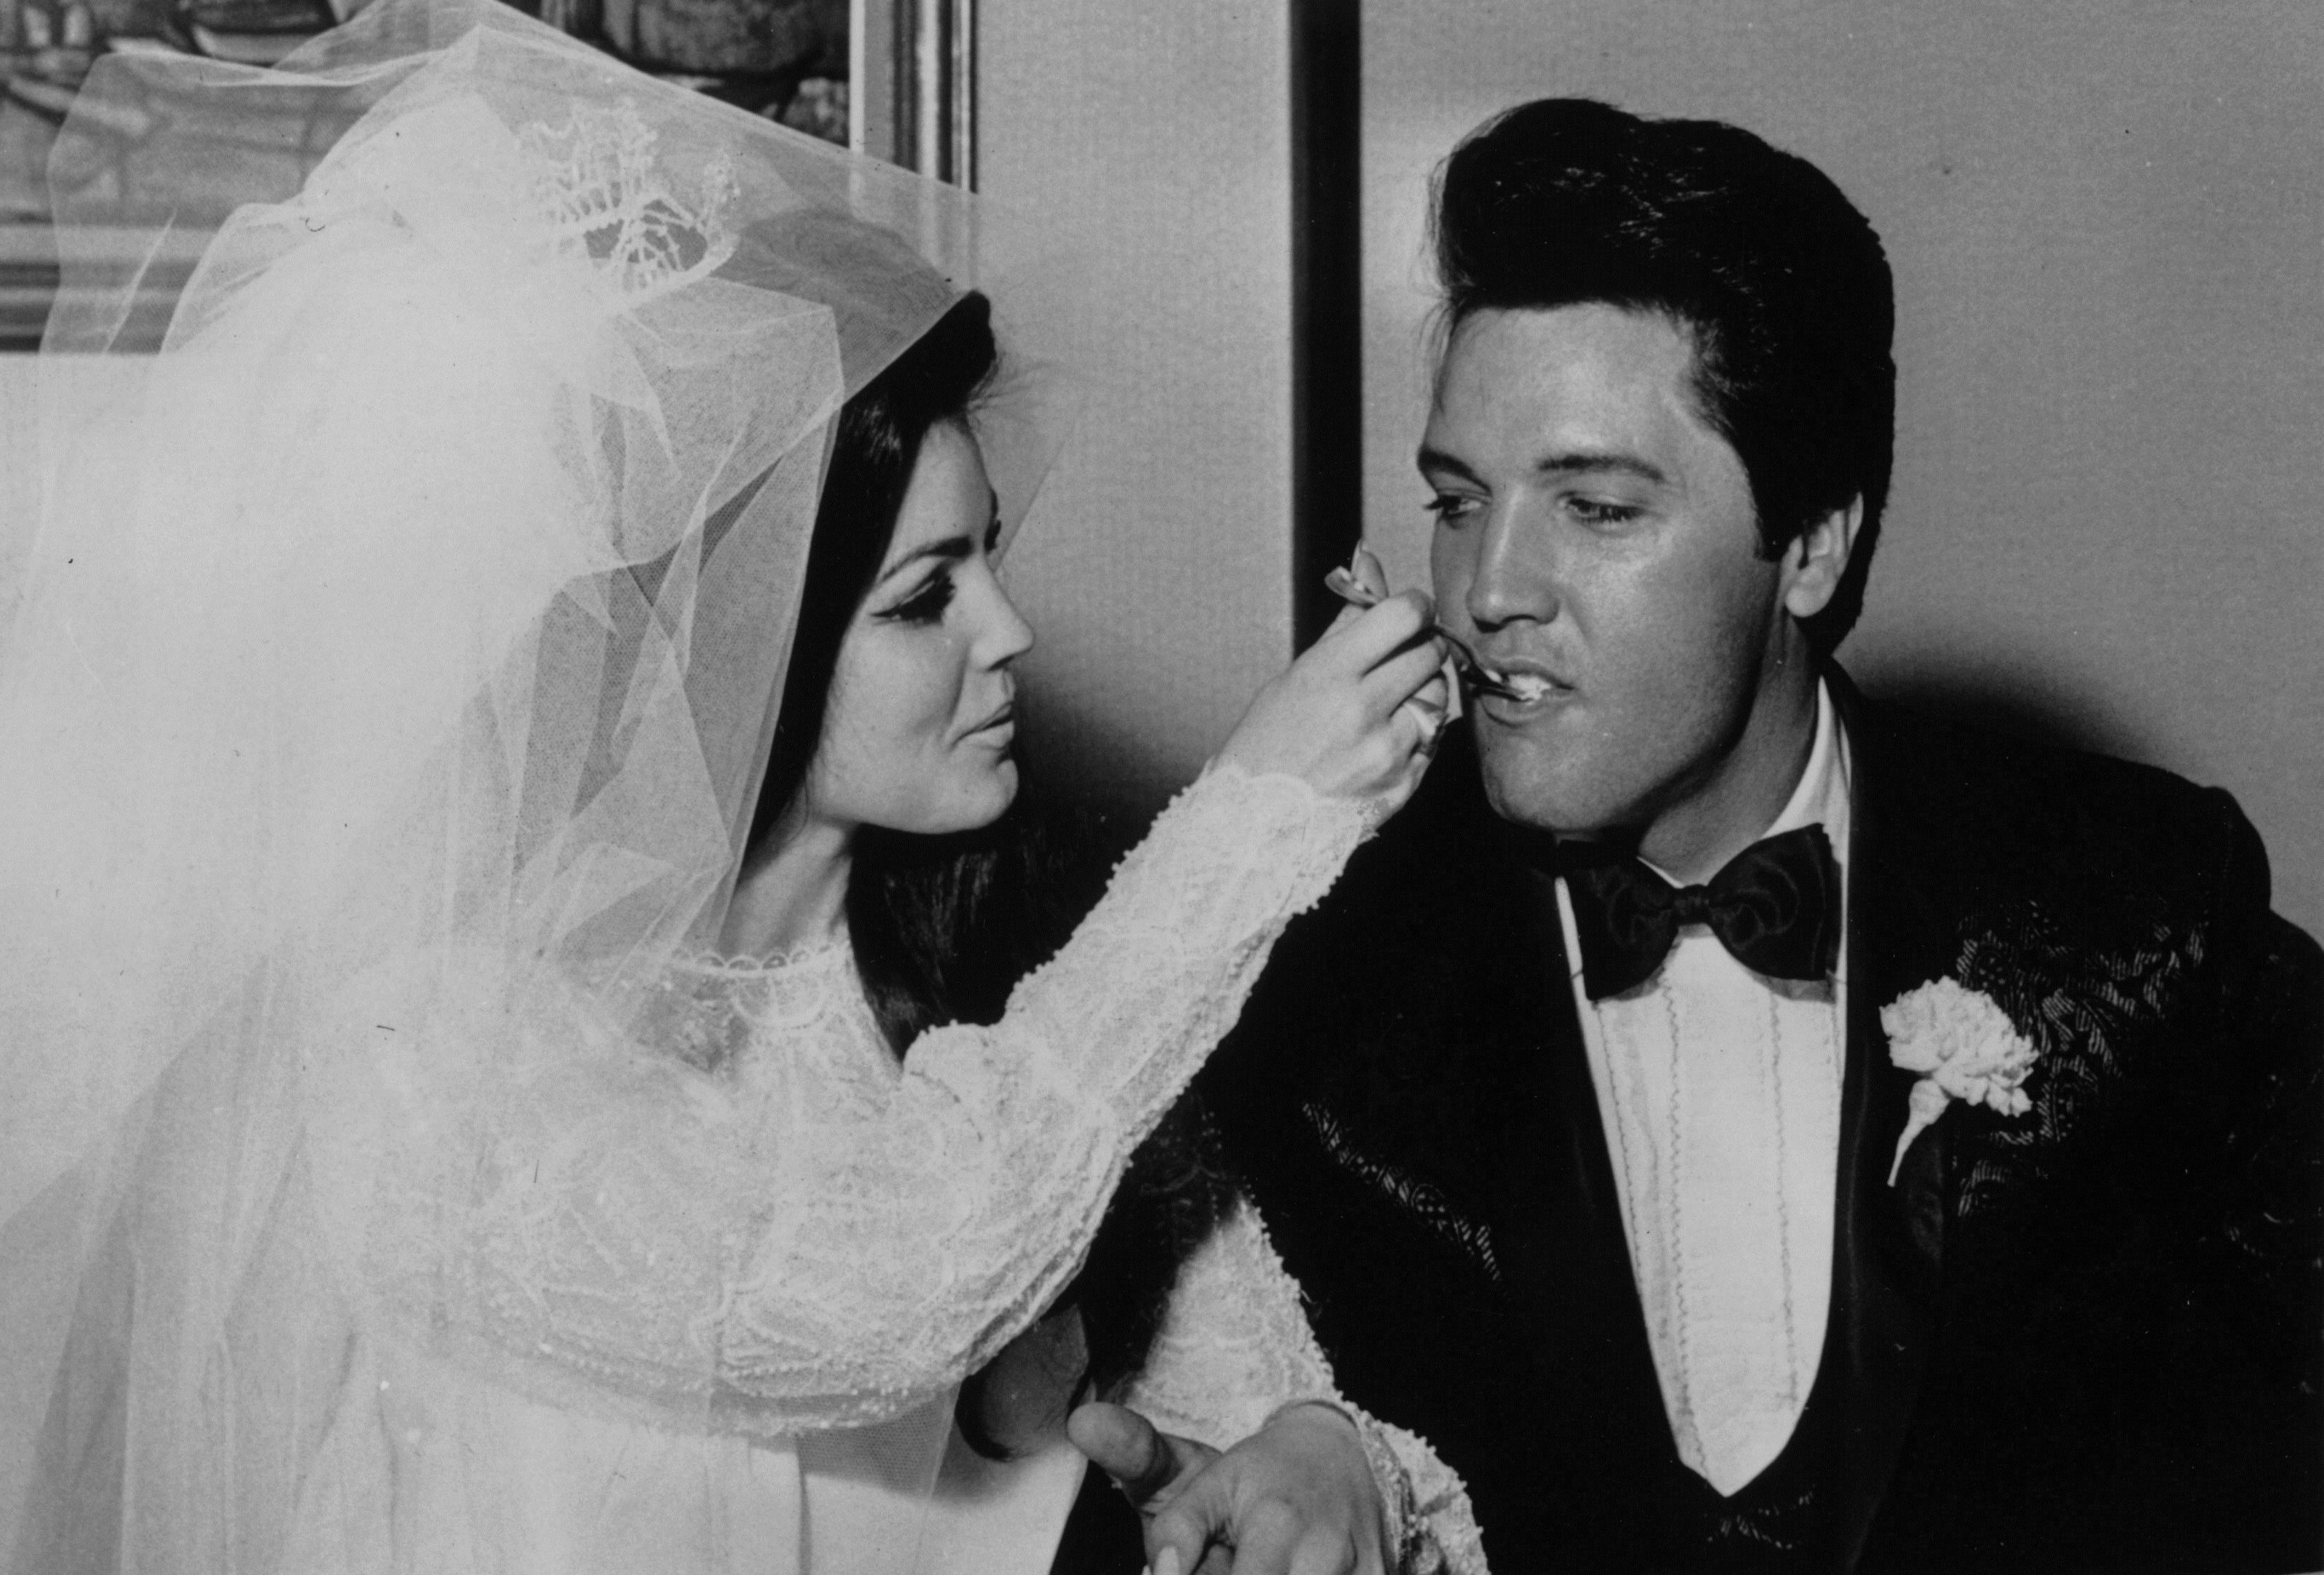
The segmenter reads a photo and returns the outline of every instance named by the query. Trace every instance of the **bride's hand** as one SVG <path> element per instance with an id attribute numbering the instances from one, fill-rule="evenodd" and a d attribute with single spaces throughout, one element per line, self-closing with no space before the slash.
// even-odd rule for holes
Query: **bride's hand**
<path id="1" fill-rule="evenodd" d="M 1408 590 L 1366 610 L 1347 609 L 1318 641 L 1259 691 L 1218 757 L 1253 774 L 1279 773 L 1297 776 L 1325 796 L 1370 801 L 1383 818 L 1404 805 L 1425 771 L 1450 700 L 1442 669 L 1447 648 L 1429 632 L 1432 606 L 1425 594 Z"/>

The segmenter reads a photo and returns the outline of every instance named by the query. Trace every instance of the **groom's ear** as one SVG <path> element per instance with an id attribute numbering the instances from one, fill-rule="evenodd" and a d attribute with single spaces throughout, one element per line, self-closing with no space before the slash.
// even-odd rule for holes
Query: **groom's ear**
<path id="1" fill-rule="evenodd" d="M 1796 619 L 1805 620 L 1822 611 L 1831 603 L 1847 570 L 1863 520 L 1863 502 L 1860 495 L 1812 521 L 1798 538 L 1785 547 L 1782 562 L 1782 593 L 1784 607 Z"/>

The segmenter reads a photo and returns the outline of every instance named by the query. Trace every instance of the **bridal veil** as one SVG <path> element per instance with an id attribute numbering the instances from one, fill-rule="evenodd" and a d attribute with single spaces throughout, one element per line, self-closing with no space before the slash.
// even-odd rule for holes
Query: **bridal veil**
<path id="1" fill-rule="evenodd" d="M 359 1265 L 384 1236 L 424 1243 L 401 1288 L 408 1326 L 525 1395 L 694 1428 L 778 1433 L 798 1419 L 722 1392 L 712 1369 L 576 1373 L 473 1337 L 457 1285 L 429 1284 L 425 1242 L 466 1195 L 456 1175 L 408 1210 L 372 1185 L 387 1128 L 364 1115 L 415 1082 L 487 1084 L 546 1037 L 641 1035 L 653 981 L 718 934 L 778 704 L 831 421 L 840 404 L 973 285 L 992 288 L 1004 345 L 1040 357 L 1067 315 L 1037 321 L 1008 279 L 1041 262 L 964 196 L 650 79 L 487 0 L 384 0 L 272 70 L 121 54 L 99 61 L 54 155 L 64 286 L 43 346 L 41 512 L 0 527 L 0 1557 L 12 1568 L 271 1569 L 344 1379 L 323 1310 L 371 1294 Z M 1040 468 L 1039 423 L 993 419 L 980 437 L 1012 519 Z"/>

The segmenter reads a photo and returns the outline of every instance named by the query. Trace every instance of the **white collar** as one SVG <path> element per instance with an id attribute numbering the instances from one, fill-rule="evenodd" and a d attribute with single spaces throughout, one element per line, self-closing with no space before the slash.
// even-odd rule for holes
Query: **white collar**
<path id="1" fill-rule="evenodd" d="M 1786 806 L 1762 834 L 1762 839 L 1811 824 L 1822 824 L 1831 844 L 1835 861 L 1844 869 L 1847 863 L 1851 769 L 1846 741 L 1828 686 L 1820 679 L 1817 687 L 1817 718 L 1815 733 L 1808 760 Z"/>
<path id="2" fill-rule="evenodd" d="M 1844 873 L 1848 862 L 1851 766 L 1847 742 L 1827 683 L 1818 680 L 1816 724 L 1809 757 L 1784 809 L 1753 842 L 1815 824 L 1823 824 L 1836 861 Z M 1689 884 L 1649 861 L 1641 860 L 1674 887 Z"/>

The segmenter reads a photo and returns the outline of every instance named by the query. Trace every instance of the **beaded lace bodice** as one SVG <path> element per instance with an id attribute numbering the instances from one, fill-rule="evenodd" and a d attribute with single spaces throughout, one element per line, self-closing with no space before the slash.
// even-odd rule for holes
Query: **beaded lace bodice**
<path id="1" fill-rule="evenodd" d="M 337 1166 L 322 1184 L 341 1207 L 371 1205 L 359 1286 L 389 1324 L 546 1399 L 673 1425 L 770 1435 L 878 1422 L 933 1398 L 986 1360 L 1051 1303 L 1081 1262 L 1128 1157 L 1231 1022 L 1284 923 L 1323 894 L 1367 827 L 1360 806 L 1321 798 L 1296 780 L 1215 769 L 1167 808 L 1070 944 L 1019 984 L 1001 1023 L 931 1031 L 899 1065 L 875 1029 L 845 949 L 825 947 L 762 969 L 696 964 L 613 1009 L 570 987 L 513 1028 L 471 1023 L 416 1050 L 380 1031 L 318 1079 L 341 1153 L 372 1159 Z"/>

